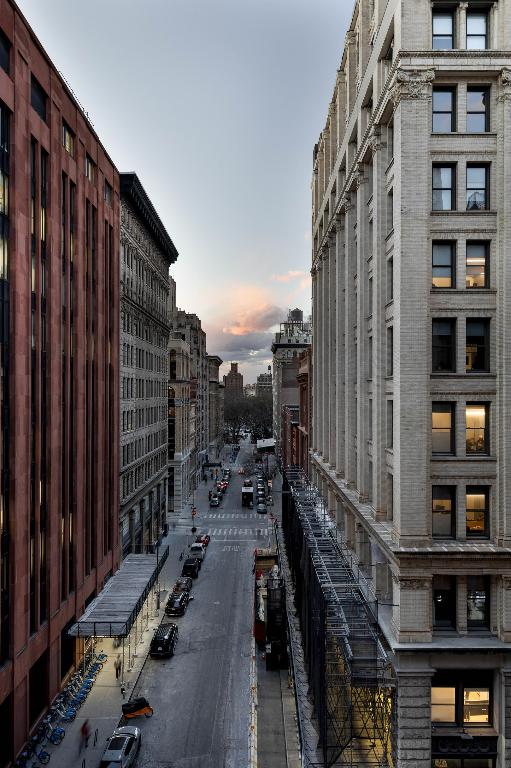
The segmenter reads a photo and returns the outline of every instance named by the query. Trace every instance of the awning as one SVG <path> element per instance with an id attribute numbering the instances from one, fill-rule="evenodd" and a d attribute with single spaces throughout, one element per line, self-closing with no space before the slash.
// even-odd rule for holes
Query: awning
<path id="1" fill-rule="evenodd" d="M 275 447 L 275 438 L 270 438 L 268 439 L 263 439 L 257 440 L 257 451 L 274 451 Z"/>
<path id="2" fill-rule="evenodd" d="M 77 637 L 111 637 L 128 635 L 168 555 L 169 549 L 167 547 L 156 554 L 130 554 L 125 558 L 116 574 L 109 580 L 100 594 L 92 601 L 78 621 L 68 631 L 69 635 Z"/>

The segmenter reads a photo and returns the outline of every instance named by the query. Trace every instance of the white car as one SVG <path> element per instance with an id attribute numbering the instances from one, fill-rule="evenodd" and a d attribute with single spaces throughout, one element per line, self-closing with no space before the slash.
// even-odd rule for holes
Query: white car
<path id="1" fill-rule="evenodd" d="M 204 559 L 206 550 L 204 545 L 200 543 L 193 543 L 190 548 L 190 557 L 194 557 L 198 559 L 202 562 Z"/>
<path id="2" fill-rule="evenodd" d="M 128 768 L 134 765 L 141 745 L 141 732 L 139 728 L 131 726 L 126 726 L 115 729 L 109 739 L 100 764 L 100 768 Z"/>

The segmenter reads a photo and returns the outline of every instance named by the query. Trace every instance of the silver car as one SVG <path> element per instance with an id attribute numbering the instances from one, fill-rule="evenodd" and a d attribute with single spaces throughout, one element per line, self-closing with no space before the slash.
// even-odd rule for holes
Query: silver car
<path id="1" fill-rule="evenodd" d="M 115 729 L 109 739 L 100 764 L 100 768 L 128 768 L 134 765 L 141 745 L 141 732 L 139 728 L 131 726 L 126 726 Z"/>

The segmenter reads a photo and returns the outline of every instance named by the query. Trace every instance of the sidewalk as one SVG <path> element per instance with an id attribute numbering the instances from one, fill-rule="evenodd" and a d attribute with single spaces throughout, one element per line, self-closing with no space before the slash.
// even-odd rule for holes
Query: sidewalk
<path id="1" fill-rule="evenodd" d="M 61 723 L 66 732 L 64 740 L 59 746 L 46 745 L 45 749 L 51 753 L 51 764 L 53 768 L 97 768 L 108 738 L 119 723 L 123 700 L 120 690 L 120 680 L 115 679 L 114 662 L 121 649 L 114 649 L 111 638 L 97 641 L 97 649 L 108 654 L 108 659 L 97 677 L 92 690 L 73 723 Z M 162 546 L 169 545 L 169 555 L 160 575 L 161 600 L 159 610 L 155 611 L 155 603 L 149 595 L 149 620 L 146 624 L 146 609 L 142 610 L 138 620 L 137 643 L 134 653 L 134 662 L 131 670 L 125 672 L 126 700 L 128 700 L 146 660 L 150 641 L 156 628 L 162 619 L 166 598 L 170 587 L 180 572 L 179 554 L 185 544 L 185 535 L 175 534 L 163 539 Z M 85 720 L 89 721 L 91 732 L 88 748 L 79 753 L 80 729 Z M 127 652 L 125 654 L 127 668 Z"/>

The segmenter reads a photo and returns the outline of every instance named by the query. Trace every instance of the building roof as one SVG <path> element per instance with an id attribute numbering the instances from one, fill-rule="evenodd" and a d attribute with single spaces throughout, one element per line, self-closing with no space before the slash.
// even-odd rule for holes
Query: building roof
<path id="1" fill-rule="evenodd" d="M 166 230 L 150 199 L 135 172 L 128 172 L 126 173 L 120 173 L 120 185 L 121 199 L 123 198 L 130 202 L 155 240 L 161 248 L 164 254 L 168 259 L 170 264 L 174 263 L 178 257 L 178 252 Z"/>

